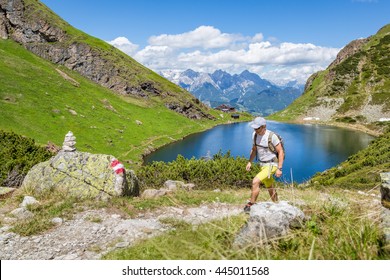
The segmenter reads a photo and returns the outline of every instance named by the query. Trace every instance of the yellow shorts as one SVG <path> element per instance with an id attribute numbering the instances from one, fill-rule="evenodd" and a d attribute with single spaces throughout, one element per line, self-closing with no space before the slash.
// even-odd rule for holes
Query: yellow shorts
<path id="1" fill-rule="evenodd" d="M 263 166 L 261 166 L 260 172 L 254 177 L 256 177 L 268 188 L 270 188 L 272 185 L 274 181 L 273 175 L 276 171 L 278 166 L 267 164 Z"/>

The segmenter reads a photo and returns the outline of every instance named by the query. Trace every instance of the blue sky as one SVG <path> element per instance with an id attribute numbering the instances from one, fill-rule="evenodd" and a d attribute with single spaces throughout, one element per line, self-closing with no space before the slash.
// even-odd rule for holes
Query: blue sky
<path id="1" fill-rule="evenodd" d="M 248 70 L 274 82 L 281 84 L 290 80 L 296 80 L 303 84 L 311 74 L 328 66 L 334 59 L 340 49 L 353 40 L 373 35 L 383 26 L 390 23 L 390 1 L 386 0 L 255 0 L 198 0 L 194 1 L 160 0 L 112 0 L 108 1 L 92 0 L 40 0 L 47 6 L 73 26 L 93 36 L 109 42 L 156 72 L 165 71 L 182 71 L 190 68 L 197 71 L 212 72 L 218 68 L 233 74 Z"/>

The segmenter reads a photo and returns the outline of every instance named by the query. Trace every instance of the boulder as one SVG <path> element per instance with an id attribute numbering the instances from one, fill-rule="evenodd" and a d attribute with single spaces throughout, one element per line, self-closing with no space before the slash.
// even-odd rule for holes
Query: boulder
<path id="1" fill-rule="evenodd" d="M 22 202 L 19 206 L 22 208 L 25 208 L 29 206 L 30 205 L 39 205 L 39 202 L 33 197 L 29 196 L 25 196 Z"/>
<path id="2" fill-rule="evenodd" d="M 139 187 L 138 180 L 133 171 L 125 172 L 124 170 L 119 174 L 111 167 L 111 163 L 115 158 L 110 155 L 85 153 L 76 151 L 72 152 L 62 150 L 48 161 L 37 164 L 27 174 L 22 184 L 22 188 L 28 188 L 33 189 L 39 192 L 56 189 L 60 189 L 67 192 L 71 195 L 83 198 L 108 198 L 112 196 L 131 195 L 135 196 L 139 194 Z"/>
<path id="3" fill-rule="evenodd" d="M 381 227 L 383 231 L 384 243 L 383 250 L 388 253 L 390 253 L 390 172 L 386 172 L 388 173 L 380 173 L 380 175 L 382 183 L 380 191 L 381 193 L 381 203 L 383 207 L 381 207 Z"/>
<path id="4" fill-rule="evenodd" d="M 166 189 L 161 188 L 159 189 L 147 189 L 142 193 L 141 197 L 145 199 L 158 198 L 163 196 L 170 192 L 170 191 Z"/>
<path id="5" fill-rule="evenodd" d="M 190 191 L 195 187 L 195 184 L 191 183 L 189 183 L 187 184 L 181 181 L 172 180 L 168 180 L 164 182 L 164 187 L 169 190 L 174 191 L 175 191 L 179 188 L 180 189 L 184 189 Z"/>
<path id="6" fill-rule="evenodd" d="M 195 184 L 191 183 L 187 184 L 181 181 L 170 180 L 168 180 L 164 182 L 164 187 L 159 189 L 148 189 L 144 190 L 141 196 L 141 197 L 146 199 L 155 198 L 161 197 L 173 192 L 175 192 L 179 189 L 182 189 L 187 191 L 191 191 L 195 186 Z"/>
<path id="7" fill-rule="evenodd" d="M 34 214 L 25 208 L 21 207 L 22 208 L 17 208 L 10 212 L 10 214 L 16 218 L 16 219 L 21 220 L 26 220 L 30 219 L 34 217 Z"/>
<path id="8" fill-rule="evenodd" d="M 266 242 L 271 239 L 283 236 L 287 234 L 290 228 L 297 228 L 301 227 L 305 217 L 304 213 L 299 209 L 291 205 L 286 201 L 280 201 L 279 203 L 267 202 L 259 203 L 251 206 L 250 217 L 245 225 L 235 238 L 234 245 L 238 247 L 255 246 Z"/>
<path id="9" fill-rule="evenodd" d="M 390 172 L 386 172 L 388 173 L 380 173 L 381 180 L 382 182 L 380 190 L 381 196 L 381 202 L 383 206 L 389 209 L 390 209 Z"/>

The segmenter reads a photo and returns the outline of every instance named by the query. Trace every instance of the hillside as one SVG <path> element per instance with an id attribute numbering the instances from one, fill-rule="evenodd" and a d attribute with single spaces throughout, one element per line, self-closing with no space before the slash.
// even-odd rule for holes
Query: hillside
<path id="1" fill-rule="evenodd" d="M 366 148 L 351 156 L 345 161 L 330 169 L 316 174 L 311 178 L 310 183 L 311 186 L 336 187 L 344 189 L 359 189 L 372 190 L 378 188 L 381 183 L 380 173 L 388 172 L 390 169 L 390 125 L 388 125 L 385 132 L 381 136 L 377 138 Z"/>
<path id="2" fill-rule="evenodd" d="M 63 66 L 59 66 L 40 58 L 28 51 L 14 41 L 0 39 L 0 129 L 13 132 L 33 138 L 38 144 L 46 145 L 49 141 L 61 147 L 65 135 L 69 130 L 73 132 L 77 138 L 77 148 L 82 151 L 112 154 L 118 157 L 126 163 L 133 164 L 140 163 L 142 154 L 168 143 L 182 138 L 186 135 L 209 128 L 219 123 L 226 122 L 229 118 L 222 119 L 217 113 L 213 112 L 215 120 L 192 120 L 169 109 L 160 102 L 132 96 L 114 94 L 109 90 L 83 77 L 76 72 L 69 70 Z"/>
<path id="3" fill-rule="evenodd" d="M 88 152 L 112 154 L 131 166 L 140 164 L 142 155 L 170 142 L 180 139 L 189 134 L 204 130 L 221 123 L 229 122 L 231 116 L 221 117 L 220 113 L 208 108 L 199 102 L 189 93 L 141 65 L 112 46 L 71 27 L 37 0 L 12 1 L 8 6 L 8 1 L 0 0 L 0 129 L 13 132 L 33 138 L 39 145 L 45 145 L 49 142 L 61 147 L 65 135 L 70 129 L 77 138 L 77 149 Z M 241 120 L 250 119 L 242 116 Z"/>
<path id="4" fill-rule="evenodd" d="M 20 0 L 16 1 L 0 0 L 0 39 L 11 39 L 22 45 L 28 50 L 45 59 L 79 73 L 83 76 L 106 88 L 125 96 L 134 96 L 141 97 L 150 102 L 156 100 L 168 108 L 192 119 L 214 118 L 208 111 L 208 108 L 198 101 L 189 93 L 140 64 L 114 47 L 103 41 L 88 35 L 74 28 L 64 21 L 38 0 Z"/>
<path id="5" fill-rule="evenodd" d="M 297 99 L 286 109 L 273 115 L 273 119 L 296 121 L 303 121 L 308 118 L 317 118 L 323 122 L 339 124 L 345 124 L 369 127 L 375 130 L 381 130 L 381 127 L 374 127 L 380 119 L 390 118 L 390 25 L 386 25 L 374 35 L 368 38 L 353 41 L 340 51 L 334 62 L 330 64 L 326 70 L 315 73 L 307 81 L 303 95 Z"/>

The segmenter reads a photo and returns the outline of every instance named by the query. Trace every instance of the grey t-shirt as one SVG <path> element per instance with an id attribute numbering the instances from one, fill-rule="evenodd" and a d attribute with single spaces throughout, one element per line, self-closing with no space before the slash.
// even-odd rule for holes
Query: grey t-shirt
<path id="1" fill-rule="evenodd" d="M 272 152 L 270 150 L 268 146 L 268 141 L 269 135 L 271 132 L 270 130 L 266 130 L 265 134 L 263 136 L 261 135 L 257 135 L 256 140 L 256 145 L 258 157 L 259 161 L 269 161 L 276 157 L 276 155 Z M 278 145 L 280 142 L 279 138 L 274 134 L 273 133 L 271 141 L 274 146 Z M 255 136 L 255 132 L 253 132 L 252 139 L 252 143 L 254 143 Z"/>

